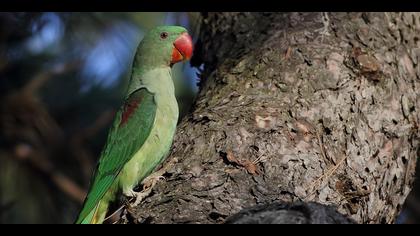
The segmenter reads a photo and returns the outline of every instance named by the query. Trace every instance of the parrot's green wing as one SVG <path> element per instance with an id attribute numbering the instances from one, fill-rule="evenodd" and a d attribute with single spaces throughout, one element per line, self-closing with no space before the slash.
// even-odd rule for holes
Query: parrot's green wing
<path id="1" fill-rule="evenodd" d="M 78 222 L 82 221 L 96 206 L 101 199 L 111 186 L 118 175 L 124 166 L 140 148 L 144 143 L 150 134 L 154 121 L 157 107 L 155 103 L 153 94 L 143 87 L 131 93 L 124 104 L 116 114 L 113 125 L 109 133 L 105 148 L 103 149 L 91 187 L 86 199 L 82 210 L 77 221 Z"/>

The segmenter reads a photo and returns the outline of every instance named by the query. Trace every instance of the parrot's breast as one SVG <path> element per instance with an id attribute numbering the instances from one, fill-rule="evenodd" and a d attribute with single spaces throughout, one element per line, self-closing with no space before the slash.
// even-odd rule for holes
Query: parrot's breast
<path id="1" fill-rule="evenodd" d="M 119 184 L 123 191 L 124 192 L 128 192 L 133 189 L 136 185 L 151 173 L 164 159 L 170 150 L 175 132 L 179 114 L 177 101 L 176 101 L 172 79 L 168 76 L 169 81 L 160 81 L 164 84 L 170 83 L 170 85 L 162 88 L 158 91 L 155 90 L 155 100 L 157 107 L 154 124 L 149 136 L 132 158 L 124 167 L 119 176 Z"/>

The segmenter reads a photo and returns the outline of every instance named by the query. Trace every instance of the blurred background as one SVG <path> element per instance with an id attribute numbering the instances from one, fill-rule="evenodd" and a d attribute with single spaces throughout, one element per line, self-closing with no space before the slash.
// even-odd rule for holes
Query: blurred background
<path id="1" fill-rule="evenodd" d="M 87 190 L 92 171 L 104 143 L 115 112 L 121 104 L 127 84 L 132 60 L 138 44 L 147 30 L 158 25 L 180 25 L 187 28 L 196 42 L 200 23 L 199 13 L 15 13 L 0 13 L 0 223 L 73 223 L 79 211 Z M 187 63 L 175 65 L 173 71 L 177 97 L 180 108 L 181 117 L 188 112 L 197 92 L 197 68 L 193 68 Z M 409 197 L 397 222 L 402 223 L 420 223 L 419 181 L 416 181 L 416 189 Z"/>

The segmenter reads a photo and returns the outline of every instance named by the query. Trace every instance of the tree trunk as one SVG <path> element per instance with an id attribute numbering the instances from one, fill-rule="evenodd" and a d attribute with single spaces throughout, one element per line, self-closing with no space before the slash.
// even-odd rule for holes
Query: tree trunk
<path id="1" fill-rule="evenodd" d="M 291 202 L 304 201 L 336 206 L 339 212 L 359 223 L 393 223 L 412 186 L 419 144 L 420 67 L 418 63 L 420 55 L 420 13 L 210 13 L 204 15 L 194 60 L 194 64 L 204 63 L 200 91 L 191 114 L 184 118 L 178 128 L 171 154 L 168 159 L 177 161 L 167 172 L 165 181 L 160 181 L 155 187 L 152 194 L 127 216 L 134 222 L 167 223 L 219 223 L 244 208 L 280 201 Z"/>

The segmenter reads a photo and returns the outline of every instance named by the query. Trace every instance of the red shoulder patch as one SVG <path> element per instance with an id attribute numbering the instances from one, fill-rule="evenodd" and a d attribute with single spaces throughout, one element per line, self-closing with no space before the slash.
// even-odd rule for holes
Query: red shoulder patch
<path id="1" fill-rule="evenodd" d="M 139 101 L 134 99 L 132 100 L 127 101 L 124 105 L 123 111 L 121 119 L 119 126 L 120 127 L 125 124 L 126 124 L 128 120 L 137 108 L 139 104 Z"/>

